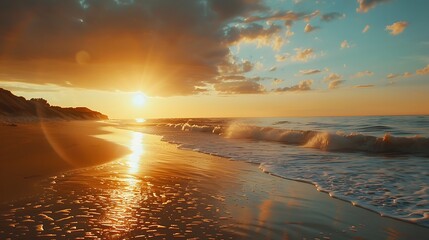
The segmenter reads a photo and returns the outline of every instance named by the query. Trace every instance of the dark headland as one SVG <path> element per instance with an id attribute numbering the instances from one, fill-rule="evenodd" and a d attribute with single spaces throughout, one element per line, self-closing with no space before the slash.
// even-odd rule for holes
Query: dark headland
<path id="1" fill-rule="evenodd" d="M 51 106 L 44 98 L 34 98 L 27 100 L 23 97 L 17 96 L 7 90 L 0 88 L 0 120 L 19 121 L 30 121 L 40 119 L 67 120 L 107 120 L 108 116 L 85 107 L 69 107 L 65 108 L 57 106 Z"/>

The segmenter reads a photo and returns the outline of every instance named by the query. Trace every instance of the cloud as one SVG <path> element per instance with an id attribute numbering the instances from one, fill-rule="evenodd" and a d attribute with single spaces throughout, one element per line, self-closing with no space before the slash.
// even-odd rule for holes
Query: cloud
<path id="1" fill-rule="evenodd" d="M 278 51 L 280 51 L 281 47 L 283 46 L 284 42 L 283 38 L 280 36 L 276 36 L 273 41 L 272 46 L 273 50 Z"/>
<path id="2" fill-rule="evenodd" d="M 385 3 L 391 1 L 389 0 L 357 0 L 357 3 L 359 3 L 359 7 L 355 10 L 358 12 L 363 13 L 369 12 L 368 11 L 373 8 L 377 5 L 381 3 Z"/>
<path id="3" fill-rule="evenodd" d="M 422 75 L 426 75 L 429 74 L 429 63 L 427 66 L 421 69 L 418 69 L 416 72 L 416 74 Z"/>
<path id="4" fill-rule="evenodd" d="M 343 83 L 345 81 L 341 79 L 344 77 L 343 76 L 335 73 L 332 73 L 330 74 L 324 78 L 324 81 L 328 83 L 329 90 L 330 89 L 335 89 L 339 87 L 339 85 Z"/>
<path id="5" fill-rule="evenodd" d="M 219 92 L 219 93 L 228 94 L 257 94 L 264 93 L 266 92 L 264 87 L 260 84 L 254 81 L 250 80 L 242 80 L 240 81 L 228 81 L 217 83 L 214 86 L 215 90 Z"/>
<path id="6" fill-rule="evenodd" d="M 369 84 L 367 85 L 357 85 L 353 87 L 355 88 L 371 88 L 375 86 L 376 85 Z"/>
<path id="7" fill-rule="evenodd" d="M 254 63 L 253 65 L 250 61 L 244 60 L 240 61 L 236 61 L 233 57 L 230 56 L 227 63 L 218 66 L 218 72 L 222 74 L 223 75 L 230 75 L 246 73 L 252 71 L 254 68 Z"/>
<path id="8" fill-rule="evenodd" d="M 369 70 L 365 71 L 359 72 L 351 76 L 351 78 L 361 78 L 367 76 L 372 76 L 374 73 L 371 71 L 367 71 Z"/>
<path id="9" fill-rule="evenodd" d="M 339 87 L 339 85 L 343 83 L 345 81 L 343 80 L 332 80 L 334 81 L 330 81 L 328 86 L 330 90 L 331 89 L 335 89 Z"/>
<path id="10" fill-rule="evenodd" d="M 38 0 L 22 2 L 18 1 L 0 1 L 0 72 L 20 81 L 38 84 L 50 83 L 65 86 L 94 89 L 133 91 L 140 90 L 151 96 L 164 96 L 197 94 L 202 91 L 207 91 L 213 84 L 221 83 L 219 68 L 234 68 L 236 61 L 230 61 L 232 53 L 229 48 L 232 44 L 241 40 L 259 40 L 275 36 L 282 28 L 274 24 L 266 27 L 256 23 L 242 23 L 236 26 L 240 19 L 250 18 L 253 14 L 259 16 L 269 12 L 260 0 L 214 0 L 202 5 L 200 1 L 177 1 L 161 0 L 131 1 L 99 0 L 65 1 Z M 246 71 L 244 64 L 240 71 Z M 304 19 L 305 14 L 299 17 Z"/>
<path id="11" fill-rule="evenodd" d="M 304 32 L 308 33 L 313 31 L 317 29 L 319 27 L 315 27 L 311 25 L 308 23 L 307 23 L 304 29 Z"/>
<path id="12" fill-rule="evenodd" d="M 55 85 L 41 85 L 28 83 L 12 82 L 6 82 L 0 81 L 0 88 L 3 88 L 13 92 L 29 92 L 33 93 L 48 92 L 56 92 L 61 91 L 61 88 Z"/>
<path id="13" fill-rule="evenodd" d="M 292 56 L 290 53 L 286 53 L 282 55 L 277 54 L 276 56 L 275 54 L 276 61 L 280 62 L 285 61 L 291 59 L 292 61 L 299 62 L 306 62 L 316 57 L 316 54 L 315 54 L 313 49 L 311 48 L 305 48 L 307 49 L 299 48 L 295 48 L 295 55 Z"/>
<path id="14" fill-rule="evenodd" d="M 316 74 L 321 72 L 321 70 L 317 69 L 309 69 L 307 70 L 301 70 L 298 72 L 302 75 L 309 75 Z"/>
<path id="15" fill-rule="evenodd" d="M 390 33 L 390 34 L 395 36 L 400 34 L 405 30 L 408 25 L 409 24 L 405 21 L 399 21 L 401 22 L 396 22 L 391 25 L 386 26 L 386 30 L 391 32 Z"/>
<path id="16" fill-rule="evenodd" d="M 273 24 L 266 28 L 259 24 L 255 23 L 251 23 L 247 26 L 233 27 L 229 28 L 226 32 L 226 38 L 229 44 L 237 44 L 241 42 L 246 42 L 257 41 L 260 45 L 264 44 L 265 45 L 269 44 L 269 40 L 276 34 L 280 32 L 281 27 Z"/>
<path id="17" fill-rule="evenodd" d="M 274 79 L 272 83 L 273 85 L 277 85 L 281 84 L 284 80 L 280 79 Z"/>
<path id="18" fill-rule="evenodd" d="M 388 79 L 392 79 L 402 76 L 399 74 L 395 74 L 391 73 L 387 75 L 386 78 Z"/>
<path id="19" fill-rule="evenodd" d="M 336 12 L 332 12 L 330 13 L 324 14 L 320 17 L 321 19 L 321 21 L 329 22 L 337 19 L 345 18 L 346 15 L 342 13 Z"/>
<path id="20" fill-rule="evenodd" d="M 401 77 L 404 78 L 408 78 L 413 76 L 413 74 L 409 72 L 404 72 L 406 73 L 399 74 L 395 74 L 391 73 L 386 76 L 387 79 L 393 79 Z"/>
<path id="21" fill-rule="evenodd" d="M 369 28 L 370 30 L 370 25 L 366 25 L 362 31 L 362 33 L 364 33 L 368 32 Z"/>
<path id="22" fill-rule="evenodd" d="M 277 70 L 277 68 L 278 67 L 274 66 L 272 67 L 267 71 L 272 72 Z"/>
<path id="23" fill-rule="evenodd" d="M 342 41 L 340 45 L 341 49 L 342 49 L 350 48 L 350 46 L 347 40 L 343 40 L 345 41 Z"/>
<path id="24" fill-rule="evenodd" d="M 275 92 L 292 92 L 307 91 L 311 90 L 311 86 L 313 82 L 313 80 L 303 80 L 299 82 L 299 84 L 289 87 L 279 88 L 272 90 Z"/>
<path id="25" fill-rule="evenodd" d="M 404 72 L 406 73 L 403 73 L 402 77 L 407 78 L 414 76 L 413 75 L 413 74 L 409 72 Z"/>
<path id="26" fill-rule="evenodd" d="M 283 11 L 277 12 L 273 14 L 269 14 L 264 16 L 251 16 L 244 19 L 244 22 L 250 23 L 248 22 L 269 21 L 284 21 L 285 26 L 290 26 L 296 21 L 304 20 L 304 21 L 308 22 L 313 18 L 319 15 L 321 11 L 317 10 L 310 13 L 302 12 L 287 11 Z"/>
<path id="27" fill-rule="evenodd" d="M 295 50 L 296 54 L 292 57 L 293 61 L 302 62 L 306 62 L 310 59 L 315 58 L 314 50 L 311 48 L 301 49 L 303 48 L 296 48 Z"/>
<path id="28" fill-rule="evenodd" d="M 342 75 L 336 74 L 337 73 L 332 73 L 330 74 L 324 78 L 324 81 L 327 82 L 338 80 L 342 79 Z"/>
<path id="29" fill-rule="evenodd" d="M 277 62 L 282 62 L 287 60 L 290 56 L 287 52 L 286 54 L 282 55 L 277 54 L 276 56 L 275 54 L 275 58 Z"/>

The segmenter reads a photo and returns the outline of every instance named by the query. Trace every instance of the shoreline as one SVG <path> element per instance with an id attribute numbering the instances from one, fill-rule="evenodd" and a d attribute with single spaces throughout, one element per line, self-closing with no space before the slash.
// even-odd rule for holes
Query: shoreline
<path id="1" fill-rule="evenodd" d="M 111 142 L 101 139 L 98 136 L 109 133 L 102 129 L 109 124 L 96 121 L 42 121 L 40 122 L 21 122 L 14 125 L 0 125 L 0 145 L 5 146 L 0 149 L 1 160 L 0 165 L 0 202 L 21 197 L 28 195 L 27 191 L 33 192 L 37 191 L 37 183 L 45 177 L 64 171 L 83 167 L 92 166 L 108 162 L 127 154 L 127 149 Z M 12 181 L 15 185 L 8 184 Z"/>
<path id="2" fill-rule="evenodd" d="M 316 191 L 310 184 L 278 177 L 261 171 L 253 164 L 187 150 L 179 149 L 175 145 L 162 141 L 160 136 L 143 133 L 138 130 L 125 130 L 109 125 L 105 125 L 99 130 L 105 134 L 97 135 L 97 139 L 115 143 L 128 148 L 131 153 L 104 164 L 57 173 L 51 180 L 43 183 L 41 195 L 28 199 L 15 201 L 9 205 L 0 205 L 0 215 L 4 217 L 0 222 L 0 237 L 84 237 L 89 231 L 93 237 L 122 237 L 187 238 L 262 239 L 260 238 L 281 239 L 289 238 L 294 239 L 349 239 L 353 238 L 374 239 L 414 239 L 429 234 L 429 229 L 416 224 L 383 217 L 365 209 L 357 208 L 342 200 L 330 197 L 325 193 Z M 41 226 L 45 230 L 36 231 Z M 109 144 L 101 148 L 111 147 Z"/>
<path id="3" fill-rule="evenodd" d="M 360 208 L 369 212 L 374 213 L 378 215 L 383 218 L 387 218 L 410 224 L 413 224 L 425 228 L 429 229 L 429 227 L 419 223 L 420 222 L 399 218 L 388 214 L 384 214 L 376 210 L 371 208 L 371 206 L 365 206 L 359 203 L 354 202 L 351 200 L 340 197 L 330 193 L 328 190 L 320 189 L 318 184 L 314 182 L 301 179 L 290 178 L 280 175 L 271 172 L 261 168 L 259 163 L 236 160 L 232 158 L 226 157 L 219 154 L 213 154 L 205 152 L 200 151 L 196 151 L 188 148 L 180 148 L 180 144 L 163 140 L 162 138 L 161 141 L 177 146 L 177 148 L 182 150 L 187 151 L 197 152 L 208 156 L 212 156 L 225 159 L 230 161 L 234 161 L 243 162 L 255 166 L 262 172 L 266 174 L 271 176 L 289 181 L 297 182 L 312 186 L 315 191 L 326 194 L 329 197 L 349 204 L 354 207 Z M 144 133 L 163 137 L 161 135 L 154 133 L 148 133 Z"/>

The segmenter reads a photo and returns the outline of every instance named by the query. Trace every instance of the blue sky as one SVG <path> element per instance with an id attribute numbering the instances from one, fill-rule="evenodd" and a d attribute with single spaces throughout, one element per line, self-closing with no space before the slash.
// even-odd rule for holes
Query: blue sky
<path id="1" fill-rule="evenodd" d="M 429 62 L 429 31 L 425 30 L 429 21 L 429 16 L 426 11 L 429 6 L 429 2 L 423 0 L 410 2 L 397 0 L 379 4 L 365 13 L 356 12 L 358 4 L 353 1 L 303 1 L 297 4 L 292 1 L 267 1 L 273 9 L 311 12 L 319 10 L 321 15 L 325 13 L 336 12 L 345 16 L 328 22 L 321 21 L 320 17 L 316 17 L 307 22 L 303 21 L 295 22 L 290 29 L 295 34 L 289 38 L 290 42 L 283 45 L 280 50 L 275 51 L 268 46 L 256 48 L 254 43 L 240 44 L 238 57 L 262 63 L 265 70 L 275 66 L 277 70 L 273 72 L 261 71 L 249 72 L 249 76 L 264 76 L 283 79 L 290 84 L 295 84 L 301 80 L 311 78 L 315 80 L 313 87 L 324 88 L 322 79 L 332 72 L 342 75 L 345 80 L 342 86 L 366 85 L 384 86 L 403 79 L 399 77 L 395 79 L 387 79 L 388 74 L 402 74 L 406 72 L 414 73 L 418 69 L 424 68 Z M 274 55 L 288 52 L 293 54 L 295 48 L 312 48 L 316 54 L 315 58 L 305 62 L 295 62 L 291 61 L 277 62 Z M 394 36 L 386 30 L 386 26 L 403 20 L 409 24 L 402 33 Z M 407 80 L 407 84 L 422 84 L 427 85 L 427 76 L 419 75 Z M 310 76 L 296 76 L 303 69 L 318 69 L 324 72 Z M 359 78 L 352 78 L 357 72 L 369 71 L 374 74 Z M 311 32 L 304 32 L 304 28 L 307 23 L 318 28 Z M 350 47 L 342 49 L 340 45 L 345 39 Z M 369 24 L 369 30 L 363 34 L 362 30 Z M 232 52 L 237 51 L 235 46 Z"/>

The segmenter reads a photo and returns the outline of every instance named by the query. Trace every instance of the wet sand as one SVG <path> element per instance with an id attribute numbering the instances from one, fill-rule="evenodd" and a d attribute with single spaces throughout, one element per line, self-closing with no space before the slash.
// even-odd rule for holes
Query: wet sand
<path id="1" fill-rule="evenodd" d="M 50 177 L 45 177 L 40 186 L 43 190 L 36 196 L 0 205 L 0 239 L 38 239 L 59 239 L 63 238 L 88 239 L 233 239 L 241 238 L 246 239 L 422 239 L 429 234 L 428 228 L 383 217 L 345 202 L 331 198 L 327 194 L 318 192 L 311 185 L 283 179 L 263 173 L 254 165 L 179 149 L 175 146 L 161 141 L 159 136 L 106 127 L 105 130 L 113 133 L 96 136 L 116 143 L 129 149 L 130 153 L 114 161 L 93 167 L 82 168 L 55 174 Z M 91 155 L 98 159 L 97 155 Z"/>
<path id="2" fill-rule="evenodd" d="M 12 125 L 0 124 L 0 202 L 28 195 L 28 191 L 38 191 L 36 183 L 50 175 L 66 170 L 105 163 L 113 160 L 130 152 L 127 148 L 95 137 L 97 135 L 109 133 L 101 128 L 108 125 L 100 122 L 88 121 L 72 121 L 68 122 L 64 121 L 50 122 L 19 123 Z"/>

